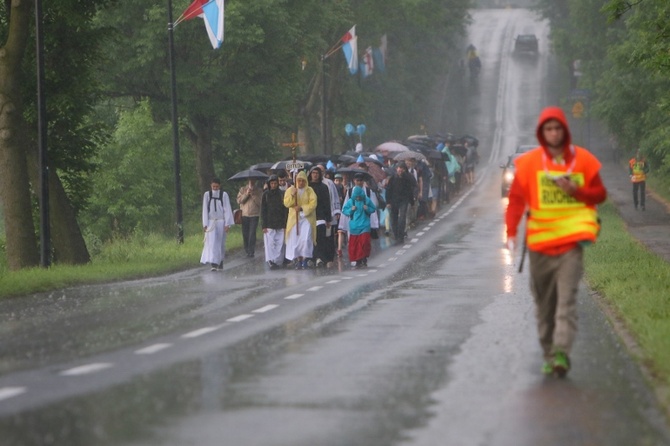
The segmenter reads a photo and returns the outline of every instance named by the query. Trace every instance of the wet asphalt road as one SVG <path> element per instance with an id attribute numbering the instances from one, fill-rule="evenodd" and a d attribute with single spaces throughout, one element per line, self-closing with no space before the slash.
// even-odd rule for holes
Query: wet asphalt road
<path id="1" fill-rule="evenodd" d="M 527 274 L 515 272 L 519 260 L 504 250 L 498 165 L 517 144 L 533 141 L 535 117 L 551 96 L 547 26 L 523 10 L 475 11 L 471 39 L 480 51 L 484 69 L 477 84 L 468 85 L 468 132 L 481 137 L 477 185 L 464 190 L 431 221 L 419 225 L 402 247 L 380 239 L 367 270 L 350 270 L 345 264 L 328 271 L 265 271 L 262 259 L 231 258 L 222 274 L 199 269 L 159 279 L 77 289 L 0 302 L 0 445 L 394 445 L 669 445 L 668 425 L 643 377 L 585 287 L 580 290 L 580 331 L 573 355 L 573 369 L 565 381 L 540 376 L 541 353 L 537 342 Z M 539 35 L 541 54 L 538 58 L 512 58 L 510 52 L 514 35 L 531 31 Z"/>

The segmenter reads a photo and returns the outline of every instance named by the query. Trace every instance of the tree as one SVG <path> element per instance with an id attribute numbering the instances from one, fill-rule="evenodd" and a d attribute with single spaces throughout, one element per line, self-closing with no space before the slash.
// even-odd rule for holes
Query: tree
<path id="1" fill-rule="evenodd" d="M 32 206 L 25 146 L 27 142 L 23 137 L 27 132 L 22 113 L 24 109 L 21 93 L 22 63 L 27 44 L 32 9 L 28 2 L 14 0 L 5 4 L 5 15 L 7 28 L 5 44 L 0 50 L 0 195 L 2 199 L 6 236 L 6 252 L 9 268 L 13 270 L 38 265 L 39 259 L 32 215 Z"/>

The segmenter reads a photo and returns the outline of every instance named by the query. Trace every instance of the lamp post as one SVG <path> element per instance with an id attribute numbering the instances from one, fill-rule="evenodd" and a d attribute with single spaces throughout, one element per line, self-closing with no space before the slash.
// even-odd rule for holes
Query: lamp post
<path id="1" fill-rule="evenodd" d="M 49 187 L 48 183 L 49 175 L 49 171 L 47 147 L 47 130 L 46 107 L 44 83 L 45 76 L 44 59 L 44 39 L 42 27 L 43 17 L 42 4 L 42 0 L 35 0 L 36 46 L 37 82 L 38 133 L 38 140 L 39 152 L 38 159 L 40 174 L 40 189 L 39 193 L 40 211 L 40 263 L 42 267 L 49 267 L 51 263 L 51 258 L 50 256 L 51 248 L 49 205 Z"/>
<path id="2" fill-rule="evenodd" d="M 168 35 L 170 70 L 171 92 L 171 107 L 172 129 L 173 156 L 174 162 L 174 187 L 176 207 L 177 242 L 183 245 L 184 239 L 182 202 L 181 187 L 180 160 L 179 135 L 178 126 L 177 99 L 174 47 L 173 28 L 172 0 L 168 0 Z"/>

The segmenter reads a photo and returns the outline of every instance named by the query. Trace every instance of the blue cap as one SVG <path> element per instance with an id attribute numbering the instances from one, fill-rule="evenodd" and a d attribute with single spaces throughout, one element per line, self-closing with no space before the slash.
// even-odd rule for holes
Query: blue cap
<path id="1" fill-rule="evenodd" d="M 364 163 L 365 161 L 362 155 L 359 155 L 358 160 L 357 158 L 357 163 Z"/>

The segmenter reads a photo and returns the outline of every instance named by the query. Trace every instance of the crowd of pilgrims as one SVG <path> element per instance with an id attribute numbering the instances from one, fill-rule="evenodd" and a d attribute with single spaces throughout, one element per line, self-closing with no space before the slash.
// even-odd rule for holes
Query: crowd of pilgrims
<path id="1" fill-rule="evenodd" d="M 404 156 L 402 161 L 380 154 L 359 154 L 356 163 L 344 169 L 330 162 L 316 164 L 300 171 L 266 171 L 270 176 L 265 180 L 250 179 L 239 189 L 236 200 L 241 212 L 241 225 L 245 255 L 255 257 L 257 228 L 259 224 L 262 230 L 265 261 L 270 269 L 290 268 L 301 269 L 333 267 L 335 260 L 348 261 L 353 268 L 366 268 L 370 257 L 372 240 L 387 236 L 392 243 L 403 244 L 408 230 L 414 227 L 417 221 L 432 219 L 441 203 L 448 203 L 451 197 L 459 192 L 462 185 L 474 183 L 474 165 L 477 161 L 476 144 L 468 150 L 466 141 L 465 150 L 450 150 L 449 144 L 439 144 L 434 150 L 439 151 L 439 156 Z M 235 221 L 228 194 L 222 190 L 220 179 L 213 179 L 211 189 L 203 195 L 203 226 L 206 240 L 200 263 L 210 265 L 213 272 L 222 269 L 225 252 L 226 234 Z M 384 175 L 373 176 L 370 172 L 373 163 L 379 166 Z"/>

